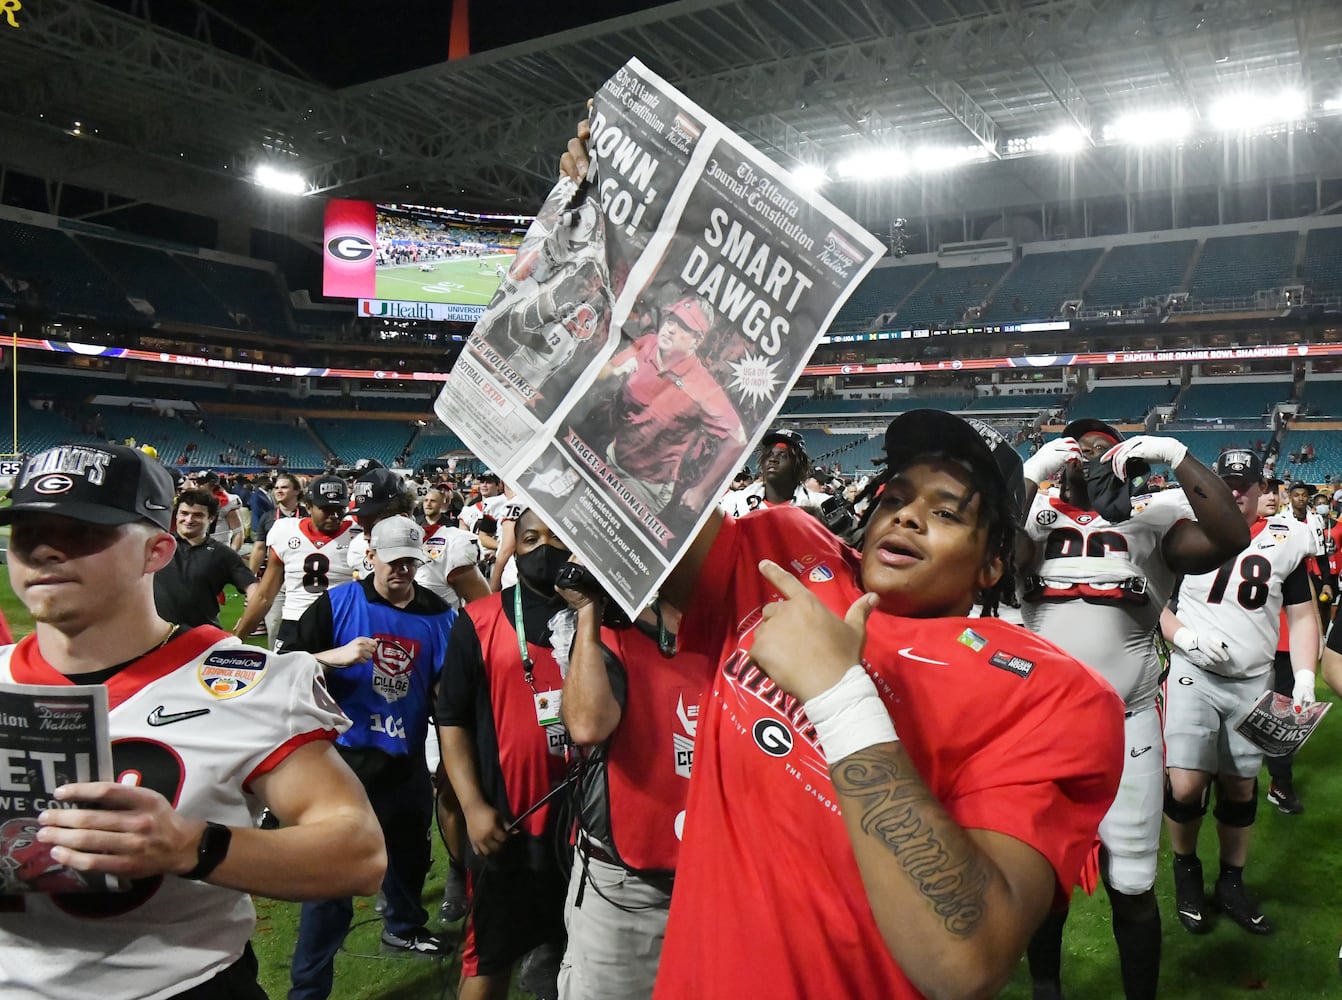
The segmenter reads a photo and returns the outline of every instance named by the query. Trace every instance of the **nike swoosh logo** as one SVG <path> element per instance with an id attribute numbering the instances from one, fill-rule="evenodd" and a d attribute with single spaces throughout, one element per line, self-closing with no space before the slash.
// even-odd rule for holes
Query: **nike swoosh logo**
<path id="1" fill-rule="evenodd" d="M 145 505 L 147 509 L 156 510 L 166 510 L 170 508 L 166 505 L 160 504 L 150 500 L 145 500 Z"/>
<path id="2" fill-rule="evenodd" d="M 1251 923 L 1255 925 L 1259 924 L 1263 921 L 1264 917 L 1261 915 L 1251 919 Z"/>
<path id="3" fill-rule="evenodd" d="M 945 661 L 923 657 L 912 652 L 912 647 L 907 647 L 898 651 L 900 655 L 906 658 L 921 662 L 938 665 L 950 665 Z"/>
<path id="4" fill-rule="evenodd" d="M 1151 746 L 1147 746 L 1140 749 L 1134 748 L 1130 749 L 1130 756 L 1135 758 L 1140 756 L 1151 749 Z"/>
<path id="5" fill-rule="evenodd" d="M 1200 921 L 1202 918 L 1200 911 L 1195 911 L 1182 910 L 1178 911 L 1181 915 L 1186 916 L 1195 921 Z"/>
<path id="6" fill-rule="evenodd" d="M 147 717 L 146 722 L 152 726 L 164 726 L 209 714 L 210 709 L 206 708 L 174 713 L 164 713 L 164 706 L 157 706 Z"/>

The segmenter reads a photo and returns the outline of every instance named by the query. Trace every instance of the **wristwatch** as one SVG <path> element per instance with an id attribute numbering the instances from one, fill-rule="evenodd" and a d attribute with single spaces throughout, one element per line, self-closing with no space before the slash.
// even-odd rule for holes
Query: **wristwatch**
<path id="1" fill-rule="evenodd" d="M 229 827 L 211 822 L 207 822 L 198 847 L 196 867 L 180 877 L 191 880 L 205 880 L 225 858 L 230 847 L 232 832 Z"/>

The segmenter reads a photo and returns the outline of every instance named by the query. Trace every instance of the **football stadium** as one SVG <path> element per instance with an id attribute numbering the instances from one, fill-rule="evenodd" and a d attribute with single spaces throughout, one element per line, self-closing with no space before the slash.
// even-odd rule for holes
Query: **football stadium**
<path id="1" fill-rule="evenodd" d="M 1321 717 L 1342 680 L 1342 4 L 1336 0 L 605 0 L 566 11 L 453 3 L 0 0 L 0 610 L 17 645 L 0 647 L 0 997 L 1285 999 L 1342 991 L 1342 721 Z M 733 488 L 756 491 L 692 560 L 717 608 L 674 603 L 677 574 L 633 625 L 587 574 L 531 583 L 539 558 L 567 548 L 434 407 L 484 312 L 522 275 L 527 237 L 591 99 L 633 57 L 776 165 L 798 197 L 844 212 L 883 246 L 876 262 L 821 331 L 798 379 L 754 407 L 771 428 Z M 107 688 L 111 763 L 100 773 L 127 792 L 92 807 L 107 833 L 45 842 L 16 699 L 39 697 L 71 681 Z M 908 623 L 883 640 L 874 580 L 926 568 L 964 531 L 983 558 L 956 611 L 889 613 Z M 154 590 L 154 639 L 104 662 L 72 655 L 92 607 Z M 658 455 L 713 464 L 711 438 L 677 443 L 626 417 L 601 444 L 598 462 L 656 488 Z M 697 369 L 723 381 L 738 357 L 712 358 L 714 311 L 667 300 L 611 402 L 593 380 L 590 405 L 617 408 L 668 327 L 708 346 Z M 666 710 L 640 706 L 631 635 L 650 649 L 647 675 L 688 662 L 673 632 L 741 608 L 702 678 L 647 682 Z M 290 699 L 305 727 L 238 708 L 239 743 L 201 788 L 188 766 L 215 758 L 207 724 L 277 687 L 286 669 L 316 678 Z M 908 471 L 937 467 L 971 485 L 955 510 L 939 509 L 911 540 L 863 548 L 853 525 L 910 524 L 921 501 Z M 772 672 L 786 613 L 810 601 L 792 651 L 858 666 L 813 691 Z M 120 524 L 177 533 L 124 589 L 77 568 L 141 537 Z M 207 590 L 206 618 L 166 614 L 156 574 L 234 567 Z M 123 893 L 53 892 L 44 880 L 79 858 L 125 877 Z M 966 446 L 952 432 L 899 464 L 896 426 L 974 427 Z M 1002 622 L 934 630 L 998 593 Z M 94 467 L 144 469 L 121 502 Z M 644 303 L 609 295 L 629 341 Z M 607 727 L 573 720 L 595 683 Z M 973 574 L 979 562 L 963 553 L 926 591 Z M 323 547 L 362 546 L 338 582 Z M 688 361 L 664 362 L 646 380 L 681 387 Z M 740 581 L 807 540 L 760 588 Z M 64 614 L 42 590 L 97 593 Z M 1014 523 L 982 530 L 995 489 Z M 836 574 L 856 588 L 840 608 L 822 592 Z M 333 211 L 366 219 L 365 236 L 332 227 Z M 1069 769 L 1110 752 L 1089 786 Z M 156 504 L 153 483 L 172 478 L 179 502 Z M 341 284 L 341 267 L 368 264 L 363 284 Z M 659 808 L 675 819 L 674 837 L 650 829 Z M 666 487 L 661 503 L 689 504 L 694 490 Z M 341 617 L 358 592 L 362 632 Z"/>

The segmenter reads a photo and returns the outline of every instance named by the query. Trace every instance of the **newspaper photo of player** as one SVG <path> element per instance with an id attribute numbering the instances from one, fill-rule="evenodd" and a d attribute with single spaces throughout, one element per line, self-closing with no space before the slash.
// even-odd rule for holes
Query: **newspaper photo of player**
<path id="1" fill-rule="evenodd" d="M 468 348 L 497 376 L 521 391 L 537 419 L 547 421 L 609 340 L 612 297 L 606 283 L 603 262 L 605 244 L 601 212 L 588 191 L 575 200 L 571 186 L 566 190 L 556 189 L 541 210 L 477 327 Z"/>

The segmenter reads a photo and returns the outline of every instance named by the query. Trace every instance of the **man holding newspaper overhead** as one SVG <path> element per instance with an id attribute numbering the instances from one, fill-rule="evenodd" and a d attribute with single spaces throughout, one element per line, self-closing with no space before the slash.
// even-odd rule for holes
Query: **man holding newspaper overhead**
<path id="1" fill-rule="evenodd" d="M 212 625 L 185 629 L 162 620 L 155 611 L 152 575 L 172 560 L 172 479 L 159 463 L 134 449 L 107 445 L 63 445 L 26 461 L 0 522 L 11 525 L 10 584 L 36 620 L 36 634 L 0 649 L 0 682 L 16 686 L 106 685 L 114 780 L 68 783 L 54 791 L 64 808 L 47 808 L 35 817 L 53 861 L 80 872 L 111 874 L 131 880 L 127 892 L 52 896 L 37 892 L 4 898 L 0 907 L 0 995 L 12 1000 L 97 997 L 101 1000 L 158 1000 L 170 997 L 263 998 L 248 940 L 256 924 L 250 893 L 296 900 L 375 892 L 386 864 L 380 831 L 361 787 L 329 743 L 349 723 L 327 693 L 314 660 L 306 654 L 279 656 L 245 645 Z M 283 830 L 255 830 L 251 820 L 258 805 L 268 806 L 286 824 Z"/>

